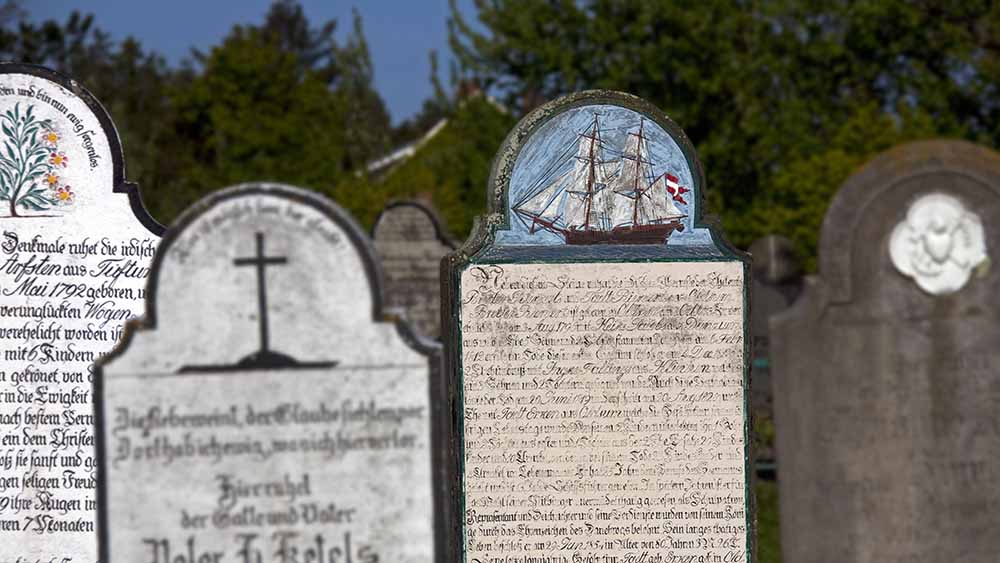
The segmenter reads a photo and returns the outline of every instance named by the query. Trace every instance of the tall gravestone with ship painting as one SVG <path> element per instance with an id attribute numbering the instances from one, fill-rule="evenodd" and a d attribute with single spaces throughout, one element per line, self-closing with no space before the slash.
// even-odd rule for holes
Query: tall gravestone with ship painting
<path id="1" fill-rule="evenodd" d="M 819 276 L 811 279 L 794 307 L 771 321 L 783 552 L 785 560 L 800 563 L 993 562 L 1000 548 L 1000 418 L 998 414 L 1000 315 L 1000 272 L 989 263 L 1000 244 L 1000 154 L 962 141 L 925 141 L 901 146 L 880 155 L 851 177 L 839 190 L 824 221 L 819 252 Z"/>
<path id="2" fill-rule="evenodd" d="M 752 304 L 750 327 L 751 339 L 751 365 L 750 402 L 756 434 L 755 462 L 758 475 L 767 478 L 775 477 L 776 461 L 774 453 L 773 404 L 773 391 L 770 374 L 770 342 L 769 321 L 771 317 L 790 307 L 801 293 L 803 280 L 799 261 L 792 240 L 776 235 L 768 235 L 755 241 L 748 249 L 751 255 L 753 278 L 751 288 Z"/>
<path id="3" fill-rule="evenodd" d="M 725 243 L 716 227 L 702 223 L 704 176 L 694 150 L 682 131 L 656 108 L 635 97 L 613 92 L 585 92 L 554 101 L 527 115 L 508 137 L 496 159 L 489 194 L 490 210 L 466 245 L 447 258 L 446 303 L 450 312 L 445 337 L 457 428 L 455 496 L 461 516 L 461 561 L 541 560 L 559 552 L 566 561 L 749 561 L 753 544 L 751 498 L 748 488 L 747 343 L 748 259 Z"/>
<path id="4" fill-rule="evenodd" d="M 125 181 L 122 149 L 113 123 L 95 98 L 72 79 L 40 67 L 0 63 L 0 355 L 0 561 L 96 561 L 97 546 L 95 528 L 96 485 L 91 387 L 91 363 L 114 346 L 125 320 L 141 312 L 146 274 L 162 229 L 142 208 L 136 186 Z"/>
<path id="5" fill-rule="evenodd" d="M 447 234 L 437 213 L 427 204 L 417 201 L 400 201 L 389 204 L 377 218 L 373 230 L 374 247 L 380 259 L 385 275 L 385 295 L 386 305 L 401 310 L 420 334 L 435 339 L 440 338 L 440 260 L 455 247 Z"/>
<path id="6" fill-rule="evenodd" d="M 97 377 L 98 448 L 101 477 L 99 534 L 102 560 L 108 563 L 255 563 L 261 561 L 431 562 L 442 553 L 446 510 L 442 503 L 444 417 L 439 346 L 418 342 L 408 327 L 383 318 L 380 272 L 367 238 L 344 212 L 323 198 L 286 186 L 253 184 L 219 192 L 194 205 L 168 232 L 153 263 L 146 316 L 127 330 L 122 345 L 101 363 Z"/>

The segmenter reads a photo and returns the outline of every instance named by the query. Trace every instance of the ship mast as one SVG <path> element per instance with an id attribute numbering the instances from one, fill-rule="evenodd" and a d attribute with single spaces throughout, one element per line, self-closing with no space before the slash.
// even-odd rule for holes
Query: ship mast
<path id="1" fill-rule="evenodd" d="M 593 128 L 590 137 L 589 158 L 589 168 L 587 190 L 587 201 L 585 215 L 584 230 L 589 229 L 589 222 L 593 198 L 593 187 L 595 176 L 595 144 L 598 127 L 598 114 L 595 112 Z"/>
<path id="2" fill-rule="evenodd" d="M 643 135 L 644 119 L 640 119 L 640 125 L 636 149 L 636 157 L 633 192 L 634 196 L 633 211 L 633 227 L 638 226 L 638 207 L 641 195 L 638 189 L 641 157 L 642 153 L 641 148 L 643 140 Z"/>

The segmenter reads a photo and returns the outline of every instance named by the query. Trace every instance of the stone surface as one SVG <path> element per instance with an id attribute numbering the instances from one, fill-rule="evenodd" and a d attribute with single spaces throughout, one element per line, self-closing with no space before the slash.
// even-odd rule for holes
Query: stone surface
<path id="1" fill-rule="evenodd" d="M 753 278 L 751 287 L 752 301 L 750 330 L 751 334 L 751 403 L 757 440 L 756 459 L 759 474 L 770 477 L 774 474 L 773 419 L 773 394 L 770 372 L 770 352 L 769 319 L 774 315 L 790 307 L 801 292 L 802 286 L 801 268 L 792 242 L 787 238 L 775 235 L 768 235 L 752 243 L 749 249 L 752 259 Z"/>
<path id="2" fill-rule="evenodd" d="M 427 205 L 416 201 L 390 203 L 377 218 L 373 231 L 374 245 L 381 261 L 385 277 L 386 306 L 402 310 L 418 333 L 436 339 L 440 338 L 440 295 L 441 291 L 440 274 L 440 262 L 442 257 L 455 248 L 436 212 Z"/>
<path id="3" fill-rule="evenodd" d="M 445 516 L 436 487 L 445 482 L 440 461 L 431 459 L 440 448 L 441 425 L 436 346 L 418 344 L 404 327 L 383 320 L 379 269 L 366 237 L 343 211 L 315 195 L 285 186 L 254 184 L 220 192 L 195 205 L 168 231 L 152 268 L 149 313 L 98 373 L 98 408 L 102 475 L 101 556 L 107 563 L 172 562 L 183 556 L 209 554 L 212 561 L 380 561 L 425 562 L 434 560 Z"/>
<path id="4" fill-rule="evenodd" d="M 461 561 L 749 561 L 753 540 L 748 479 L 749 448 L 746 405 L 748 261 L 701 221 L 702 171 L 692 148 L 681 131 L 658 110 L 636 98 L 617 93 L 593 92 L 562 98 L 529 114 L 508 138 L 494 162 L 491 210 L 467 244 L 448 258 L 447 300 L 452 322 L 445 327 L 450 379 L 460 425 L 456 446 L 458 510 L 462 510 Z M 632 228 L 613 230 L 628 219 Z"/>
<path id="5" fill-rule="evenodd" d="M 146 274 L 162 229 L 141 207 L 136 186 L 125 182 L 122 149 L 113 123 L 98 102 L 75 81 L 40 67 L 0 63 L 0 354 L 0 562 L 73 561 L 88 563 L 97 560 L 95 469 L 91 365 L 117 343 L 125 320 L 142 312 Z"/>
<path id="6" fill-rule="evenodd" d="M 945 194 L 981 218 L 987 254 L 1000 246 L 1000 156 L 987 149 L 959 141 L 927 141 L 900 146 L 879 156 L 851 177 L 839 191 L 824 221 L 819 253 L 820 271 L 793 308 L 771 323 L 783 551 L 785 561 L 800 563 L 993 562 L 1000 547 L 1000 455 L 1000 420 L 997 407 L 1000 398 L 998 293 L 1000 276 L 986 263 L 975 269 L 967 283 L 954 292 L 934 296 L 895 268 L 890 255 L 890 240 L 916 204 L 932 194 Z"/>

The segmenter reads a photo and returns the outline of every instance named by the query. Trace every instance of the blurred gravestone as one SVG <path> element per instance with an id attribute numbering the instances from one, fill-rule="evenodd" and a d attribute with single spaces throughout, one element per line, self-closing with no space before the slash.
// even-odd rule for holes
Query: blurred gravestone
<path id="1" fill-rule="evenodd" d="M 446 234 L 438 216 L 431 208 L 420 202 L 409 201 L 393 203 L 384 209 L 377 219 L 373 231 L 374 246 L 381 261 L 385 277 L 386 306 L 402 310 L 419 334 L 436 339 L 440 337 L 440 266 L 441 258 L 453 249 L 454 245 Z"/>
<path id="2" fill-rule="evenodd" d="M 989 258 L 1000 246 L 1000 155 L 961 141 L 929 141 L 900 146 L 880 156 L 852 176 L 839 191 L 825 218 L 819 251 L 820 271 L 793 308 L 771 321 L 783 552 L 785 560 L 794 563 L 995 562 L 1000 549 L 1000 374 L 1000 317 L 1000 274 L 989 266 Z"/>
<path id="3" fill-rule="evenodd" d="M 753 279 L 751 289 L 753 306 L 751 310 L 751 405 L 758 434 L 756 457 L 758 472 L 767 475 L 774 475 L 773 429 L 773 394 L 769 368 L 770 346 L 768 323 L 771 316 L 788 308 L 798 296 L 802 287 L 801 268 L 792 242 L 787 238 L 775 235 L 768 235 L 757 240 L 748 248 L 752 258 Z"/>
<path id="4" fill-rule="evenodd" d="M 0 562 L 95 561 L 97 552 L 95 525 L 96 490 L 91 364 L 117 342 L 125 320 L 142 312 L 145 278 L 162 229 L 142 208 L 136 186 L 125 181 L 122 149 L 113 123 L 95 98 L 72 79 L 41 67 L 0 63 L 0 351 Z"/>
<path id="5" fill-rule="evenodd" d="M 438 491 L 444 483 L 438 348 L 417 345 L 405 326 L 383 321 L 378 267 L 366 237 L 344 213 L 318 197 L 290 187 L 249 184 L 212 195 L 187 212 L 167 234 L 152 267 L 148 315 L 98 371 L 98 433 L 102 480 L 100 529 L 102 558 L 106 563 L 252 561 L 433 561 L 440 546 L 445 516 Z"/>

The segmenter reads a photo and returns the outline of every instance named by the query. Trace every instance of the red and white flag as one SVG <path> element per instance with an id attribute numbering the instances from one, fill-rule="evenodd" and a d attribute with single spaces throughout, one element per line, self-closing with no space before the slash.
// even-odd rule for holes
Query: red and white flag
<path id="1" fill-rule="evenodd" d="M 684 187 L 680 186 L 678 178 L 666 172 L 664 175 L 667 189 L 675 201 L 684 204 L 688 203 L 680 196 L 685 193 L 689 192 L 690 190 Z"/>

